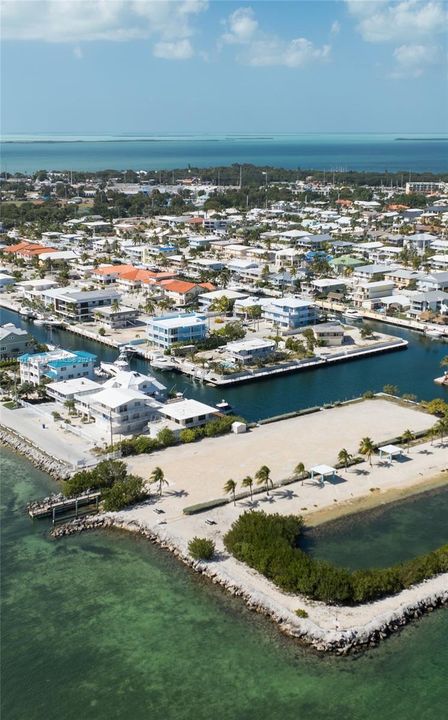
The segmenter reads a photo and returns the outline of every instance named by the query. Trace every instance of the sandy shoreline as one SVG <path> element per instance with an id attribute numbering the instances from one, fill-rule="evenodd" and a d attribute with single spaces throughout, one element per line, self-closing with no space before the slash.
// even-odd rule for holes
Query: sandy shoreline
<path id="1" fill-rule="evenodd" d="M 377 492 L 351 500 L 339 505 L 326 508 L 308 514 L 304 514 L 305 524 L 309 527 L 315 527 L 337 519 L 375 509 L 383 505 L 389 505 L 401 500 L 405 500 L 411 497 L 448 485 L 448 472 L 444 472 L 405 488 L 392 488 L 383 492 Z"/>

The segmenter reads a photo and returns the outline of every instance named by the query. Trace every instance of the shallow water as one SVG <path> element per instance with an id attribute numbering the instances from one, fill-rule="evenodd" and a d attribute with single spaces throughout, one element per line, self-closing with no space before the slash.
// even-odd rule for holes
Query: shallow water
<path id="1" fill-rule="evenodd" d="M 352 569 L 372 567 L 386 567 L 432 551 L 448 542 L 448 486 L 405 499 L 404 500 L 333 521 L 312 529 L 306 529 L 300 546 L 318 558 Z"/>
<path id="2" fill-rule="evenodd" d="M 446 172 L 448 168 L 446 134 L 412 136 L 400 134 L 364 134 L 271 133 L 263 135 L 194 135 L 182 134 L 175 136 L 77 136 L 12 136 L 1 143 L 1 170 L 11 172 L 34 172 L 40 169 L 94 171 L 103 169 L 132 170 L 144 170 L 223 166 L 244 163 L 274 167 L 320 169 L 329 171 L 348 170 L 365 170 L 381 172 L 406 172 L 405 181 L 409 172 Z"/>
<path id="3" fill-rule="evenodd" d="M 30 521 L 23 511 L 26 501 L 48 491 L 55 483 L 24 460 L 4 450 L 1 461 L 2 521 L 2 703 L 4 720 L 101 720 L 120 718 L 163 720 L 265 720 L 369 720 L 380 716 L 386 720 L 431 720 L 444 717 L 448 696 L 446 685 L 448 614 L 444 609 L 428 616 L 361 657 L 345 658 L 322 657 L 279 635 L 272 623 L 250 612 L 239 602 L 190 572 L 167 553 L 138 538 L 119 533 L 90 533 L 55 542 L 47 538 L 48 524 Z M 394 541 L 397 546 L 403 541 L 399 531 Z M 349 535 L 338 540 L 342 549 Z"/>

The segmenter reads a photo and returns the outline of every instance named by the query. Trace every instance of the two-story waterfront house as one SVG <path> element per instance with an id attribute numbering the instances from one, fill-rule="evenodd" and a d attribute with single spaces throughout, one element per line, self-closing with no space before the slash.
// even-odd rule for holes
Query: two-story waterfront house
<path id="1" fill-rule="evenodd" d="M 48 378 L 53 382 L 78 378 L 85 378 L 94 379 L 94 366 L 98 357 L 91 353 L 83 351 L 53 350 L 48 352 L 29 354 L 25 354 L 19 357 L 20 369 L 20 378 L 22 383 L 26 382 L 34 384 L 39 384 L 44 378 Z"/>
<path id="2" fill-rule="evenodd" d="M 293 297 L 273 298 L 268 305 L 264 306 L 262 310 L 264 318 L 270 321 L 281 330 L 289 330 L 313 324 L 317 321 L 319 313 L 317 308 L 312 302 Z"/>
<path id="3" fill-rule="evenodd" d="M 177 343 L 191 344 L 203 339 L 207 336 L 207 321 L 205 317 L 199 314 L 193 312 L 191 313 L 176 313 L 163 315 L 150 318 L 148 325 L 148 340 L 161 348 L 166 349 Z"/>

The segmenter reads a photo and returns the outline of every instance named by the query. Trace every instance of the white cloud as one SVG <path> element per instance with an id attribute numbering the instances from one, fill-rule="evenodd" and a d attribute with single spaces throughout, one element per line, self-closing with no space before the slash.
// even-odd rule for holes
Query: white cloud
<path id="1" fill-rule="evenodd" d="M 337 35 L 340 31 L 341 27 L 340 23 L 336 20 L 332 23 L 331 27 L 330 32 L 332 35 Z"/>
<path id="2" fill-rule="evenodd" d="M 331 48 L 328 44 L 318 48 L 308 39 L 300 37 L 289 40 L 285 40 L 272 33 L 263 32 L 260 28 L 252 8 L 239 8 L 230 15 L 225 22 L 226 31 L 221 37 L 220 44 L 237 45 L 241 47 L 237 59 L 241 63 L 253 66 L 284 66 L 292 68 L 302 67 L 310 62 L 328 60 Z"/>
<path id="3" fill-rule="evenodd" d="M 345 0 L 349 11 L 357 22 L 357 28 L 364 40 L 370 43 L 392 43 L 396 45 L 393 54 L 394 66 L 389 75 L 394 78 L 417 77 L 422 75 L 428 66 L 443 61 L 443 54 L 436 43 L 437 34 L 448 32 L 448 14 L 445 3 L 438 0 L 403 0 L 395 2 L 388 0 Z"/>
<path id="4" fill-rule="evenodd" d="M 392 2 L 384 0 L 346 0 L 349 12 L 358 22 L 357 27 L 363 38 L 368 42 L 377 43 L 393 41 L 415 41 L 433 36 L 437 33 L 447 32 L 448 15 L 444 3 L 439 1 L 405 0 L 398 2 Z"/>
<path id="5" fill-rule="evenodd" d="M 396 66 L 391 76 L 398 79 L 406 77 L 418 77 L 422 75 L 425 67 L 438 62 L 440 53 L 440 48 L 433 46 L 405 44 L 398 47 L 394 50 L 394 58 L 396 62 Z"/>
<path id="6" fill-rule="evenodd" d="M 172 57 L 176 59 L 191 57 L 193 50 L 191 42 L 178 42 L 188 40 L 194 33 L 193 18 L 208 8 L 208 0 L 3 0 L 2 23 L 2 35 L 4 39 L 23 40 L 32 40 L 52 42 L 125 41 L 136 39 L 155 39 L 154 53 L 159 57 Z"/>
<path id="7" fill-rule="evenodd" d="M 155 57 L 173 60 L 183 60 L 191 58 L 194 54 L 193 48 L 189 39 L 187 38 L 177 41 L 161 41 L 155 44 L 153 48 L 153 53 Z"/>
<path id="8" fill-rule="evenodd" d="M 314 61 L 322 61 L 328 59 L 331 49 L 329 45 L 325 45 L 321 48 L 315 47 L 312 42 L 304 38 L 297 38 L 287 42 L 277 38 L 266 40 L 258 40 L 251 44 L 245 59 L 249 65 L 256 66 L 286 66 L 292 68 L 302 67 L 307 64 Z"/>
<path id="9" fill-rule="evenodd" d="M 255 18 L 254 11 L 250 8 L 239 8 L 230 15 L 227 21 L 228 31 L 222 36 L 222 40 L 224 43 L 235 44 L 240 44 L 249 42 L 258 29 L 258 22 Z"/>

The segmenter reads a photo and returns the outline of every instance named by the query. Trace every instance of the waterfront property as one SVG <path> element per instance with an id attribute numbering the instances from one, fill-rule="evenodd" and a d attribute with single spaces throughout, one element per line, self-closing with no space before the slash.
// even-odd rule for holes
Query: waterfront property
<path id="1" fill-rule="evenodd" d="M 138 390 L 119 388 L 107 388 L 94 393 L 75 397 L 77 411 L 89 420 L 93 419 L 97 423 L 99 432 L 110 433 L 110 441 L 112 444 L 114 435 L 126 435 L 144 432 L 147 428 L 148 422 L 158 420 L 161 404 Z"/>
<path id="2" fill-rule="evenodd" d="M 256 338 L 250 338 L 244 340 L 227 343 L 225 350 L 232 360 L 244 364 L 250 364 L 254 362 L 266 360 L 271 355 L 275 352 L 276 346 L 275 341 Z"/>
<path id="3" fill-rule="evenodd" d="M 286 331 L 295 329 L 315 323 L 319 316 L 318 308 L 310 301 L 303 300 L 295 297 L 273 298 L 270 303 L 262 308 L 263 317 L 277 327 L 282 331 Z"/>
<path id="4" fill-rule="evenodd" d="M 207 335 L 207 321 L 205 317 L 193 312 L 191 313 L 176 313 L 153 317 L 149 320 L 148 327 L 148 337 L 149 341 L 162 348 L 167 349 L 173 345 L 181 342 L 187 344 L 204 339 Z"/>
<path id="5" fill-rule="evenodd" d="M 179 430 L 201 426 L 212 420 L 217 418 L 219 414 L 216 408 L 205 404 L 193 399 L 178 398 L 171 401 L 160 407 L 159 411 L 161 416 L 170 422 L 164 423 L 163 426 L 178 432 Z M 161 429 L 161 426 L 156 426 L 150 430 L 156 433 Z"/>
<path id="6" fill-rule="evenodd" d="M 95 316 L 107 327 L 112 330 L 126 327 L 134 325 L 137 319 L 139 313 L 136 309 L 122 305 L 118 307 L 110 305 L 111 306 L 100 307 L 95 310 Z"/>
<path id="7" fill-rule="evenodd" d="M 156 465 L 162 466 L 166 474 L 189 492 L 188 501 L 176 506 L 177 513 L 182 506 L 222 497 L 224 484 L 229 477 L 239 482 L 247 475 L 253 476 L 261 465 L 266 464 L 271 470 L 271 476 L 275 483 L 291 477 L 298 462 L 303 462 L 306 468 L 324 464 L 334 466 L 341 448 L 345 448 L 353 455 L 357 454 L 361 438 L 371 436 L 374 442 L 384 444 L 400 435 L 408 428 L 413 432 L 430 429 L 436 419 L 411 405 L 405 406 L 383 399 L 374 399 L 262 425 L 242 435 L 229 434 L 222 437 L 201 440 L 199 449 L 195 443 L 166 449 L 147 456 L 136 456 L 126 460 L 131 472 L 147 477 Z M 359 472 L 355 468 L 345 475 L 346 481 L 333 485 L 327 485 L 318 497 L 301 490 L 299 495 L 307 495 L 308 502 L 297 501 L 296 509 L 306 506 L 311 509 L 314 503 L 348 500 L 352 493 L 368 494 L 372 483 L 370 476 Z M 401 470 L 414 468 L 417 479 L 419 470 L 434 465 L 435 456 L 413 456 L 412 463 L 405 463 L 388 474 L 383 474 L 383 480 L 391 486 L 398 484 Z M 175 412 L 176 403 L 171 406 Z M 308 505 L 312 496 L 312 505 Z"/>
<path id="8" fill-rule="evenodd" d="M 32 336 L 26 331 L 17 327 L 11 323 L 0 326 L 0 360 L 14 359 L 21 355 L 30 351 L 34 348 L 35 342 Z"/>
<path id="9" fill-rule="evenodd" d="M 69 380 L 75 378 L 87 378 L 94 379 L 94 368 L 97 358 L 94 354 L 84 351 L 53 350 L 48 352 L 29 354 L 25 354 L 19 357 L 21 382 L 25 383 L 39 384 L 44 378 L 48 378 L 53 381 Z"/>
<path id="10" fill-rule="evenodd" d="M 44 291 L 42 295 L 44 302 L 54 313 L 68 321 L 73 322 L 81 322 L 90 320 L 96 311 L 106 306 L 111 306 L 114 301 L 118 302 L 121 295 L 112 289 L 105 289 L 90 291 L 81 291 L 75 288 L 57 288 Z"/>

